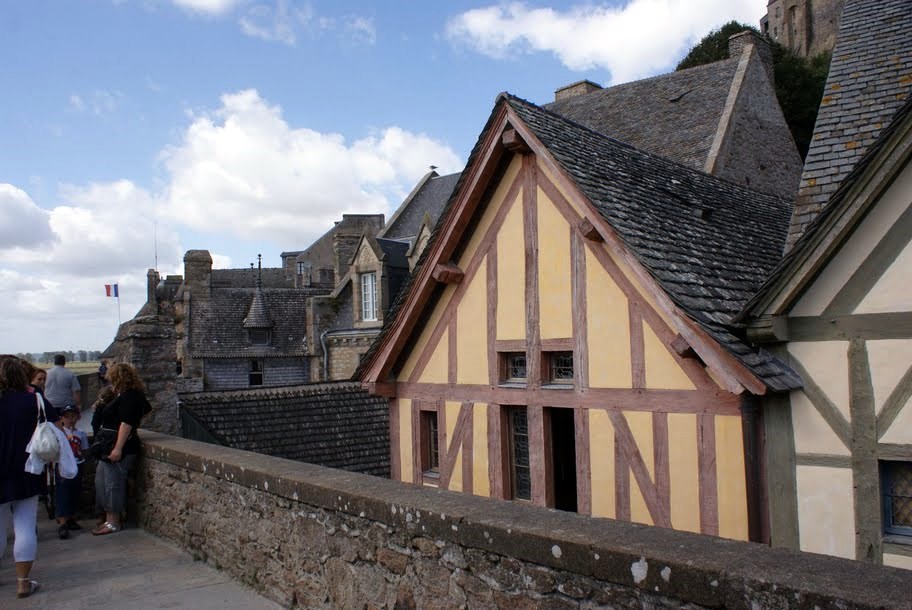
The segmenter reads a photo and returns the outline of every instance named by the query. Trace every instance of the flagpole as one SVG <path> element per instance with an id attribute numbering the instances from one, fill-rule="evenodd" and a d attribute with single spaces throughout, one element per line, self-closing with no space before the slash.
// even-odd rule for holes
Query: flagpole
<path id="1" fill-rule="evenodd" d="M 118 323 L 118 329 L 121 324 L 121 315 L 120 306 L 119 291 L 119 287 L 118 285 L 116 301 L 117 300 Z"/>

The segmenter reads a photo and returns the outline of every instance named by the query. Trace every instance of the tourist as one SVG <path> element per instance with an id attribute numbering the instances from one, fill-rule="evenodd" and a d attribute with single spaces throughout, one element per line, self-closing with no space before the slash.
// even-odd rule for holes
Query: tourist
<path id="1" fill-rule="evenodd" d="M 99 382 L 102 386 L 107 385 L 108 382 L 106 377 L 108 368 L 106 362 L 107 361 L 102 360 L 98 368 L 97 374 Z"/>
<path id="2" fill-rule="evenodd" d="M 37 548 L 36 528 L 38 496 L 46 491 L 45 477 L 25 472 L 25 465 L 28 455 L 25 450 L 36 428 L 38 407 L 36 393 L 28 391 L 29 379 L 19 358 L 0 358 L 0 411 L 3 415 L 3 424 L 0 428 L 0 558 L 5 553 L 7 533 L 11 519 L 15 535 L 13 553 L 17 578 L 17 597 L 26 598 L 38 590 L 38 583 L 29 578 Z M 49 420 L 57 416 L 48 411 Z"/>
<path id="3" fill-rule="evenodd" d="M 31 377 L 31 387 L 43 394 L 45 390 L 47 376 L 47 372 L 43 369 L 34 367 L 34 373 Z"/>
<path id="4" fill-rule="evenodd" d="M 72 450 L 78 469 L 75 478 L 69 479 L 61 476 L 59 470 L 55 470 L 55 482 L 56 494 L 55 509 L 58 525 L 58 535 L 60 539 L 68 539 L 70 531 L 82 529 L 76 520 L 76 516 L 80 497 L 82 493 L 82 482 L 84 458 L 81 453 L 89 447 L 87 434 L 76 428 L 76 423 L 79 419 L 80 415 L 79 409 L 74 405 L 67 405 L 59 412 L 63 427 L 63 431 Z"/>
<path id="5" fill-rule="evenodd" d="M 95 478 L 96 504 L 102 506 L 107 520 L 92 531 L 93 535 L 106 535 L 120 531 L 122 525 L 121 518 L 126 506 L 126 480 L 140 450 L 140 444 L 137 430 L 143 416 L 152 409 L 145 396 L 143 384 L 134 368 L 128 364 L 115 363 L 108 370 L 107 377 L 117 397 L 112 402 L 104 407 L 97 419 L 100 426 L 96 433 L 96 440 L 107 435 L 114 437 L 113 448 L 98 464 Z"/>
<path id="6" fill-rule="evenodd" d="M 67 360 L 63 354 L 59 354 L 54 357 L 54 367 L 47 374 L 44 396 L 53 405 L 62 405 L 72 404 L 81 408 L 81 387 L 75 375 L 65 368 Z"/>

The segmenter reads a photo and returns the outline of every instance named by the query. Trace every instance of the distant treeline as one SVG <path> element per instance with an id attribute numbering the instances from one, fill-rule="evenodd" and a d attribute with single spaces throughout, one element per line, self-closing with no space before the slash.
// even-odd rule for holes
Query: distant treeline
<path id="1" fill-rule="evenodd" d="M 90 362 L 99 361 L 101 356 L 101 352 L 97 351 L 77 350 L 79 351 L 62 350 L 57 351 L 49 351 L 41 353 L 19 353 L 15 356 L 36 364 L 48 364 L 53 362 L 54 357 L 58 354 L 63 354 L 66 358 L 68 362 Z"/>

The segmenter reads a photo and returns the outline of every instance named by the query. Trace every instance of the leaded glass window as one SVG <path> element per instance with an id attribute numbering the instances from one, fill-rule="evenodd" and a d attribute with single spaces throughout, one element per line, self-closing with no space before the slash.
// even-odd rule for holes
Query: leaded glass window
<path id="1" fill-rule="evenodd" d="M 422 448 L 423 452 L 422 461 L 422 471 L 426 472 L 430 471 L 435 472 L 439 470 L 439 454 L 438 431 L 438 424 L 437 413 L 432 411 L 421 411 L 422 425 Z"/>
<path id="2" fill-rule="evenodd" d="M 525 353 L 521 352 L 504 354 L 505 364 L 505 371 L 504 380 L 510 382 L 525 382 L 527 378 L 527 362 Z"/>
<path id="3" fill-rule="evenodd" d="M 529 439 L 527 413 L 525 407 L 517 407 L 509 409 L 510 439 L 510 465 L 512 489 L 512 495 L 513 499 L 531 500 L 531 475 L 529 455 Z"/>
<path id="4" fill-rule="evenodd" d="M 549 354 L 550 372 L 550 383 L 572 384 L 574 376 L 573 352 L 552 352 Z"/>
<path id="5" fill-rule="evenodd" d="M 882 476 L 884 519 L 884 533 L 908 536 L 912 536 L 912 462 L 892 461 L 884 461 L 881 468 Z"/>

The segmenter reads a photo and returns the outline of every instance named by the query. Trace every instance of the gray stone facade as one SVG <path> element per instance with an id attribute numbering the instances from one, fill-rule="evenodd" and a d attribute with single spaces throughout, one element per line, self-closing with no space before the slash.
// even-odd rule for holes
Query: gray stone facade
<path id="1" fill-rule="evenodd" d="M 175 543 L 287 607 L 318 608 L 714 608 L 911 608 L 912 587 L 906 571 L 623 522 L 588 518 L 565 512 L 436 490 L 158 435 L 148 435 L 139 474 L 141 523 L 145 529 Z"/>
<path id="2" fill-rule="evenodd" d="M 840 16 L 846 0 L 770 0 L 767 9 L 767 13 L 760 21 L 761 32 L 804 58 L 832 50 L 835 45 Z"/>

